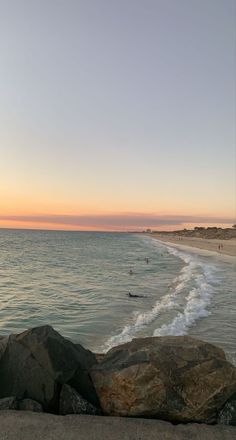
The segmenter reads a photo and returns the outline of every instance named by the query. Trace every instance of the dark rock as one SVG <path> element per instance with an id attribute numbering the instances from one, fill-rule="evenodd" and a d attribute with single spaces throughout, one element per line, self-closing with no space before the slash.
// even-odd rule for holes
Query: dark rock
<path id="1" fill-rule="evenodd" d="M 54 409 L 56 402 L 55 398 L 57 394 L 58 385 L 54 378 L 47 369 L 42 366 L 34 356 L 29 348 L 18 341 L 18 338 L 14 336 L 10 336 L 8 342 L 5 352 L 0 362 L 0 397 L 6 396 L 13 393 L 19 399 L 30 398 L 38 401 L 48 409 Z"/>
<path id="2" fill-rule="evenodd" d="M 0 399 L 0 410 L 17 409 L 17 402 L 15 397 L 13 396 L 9 397 L 7 397 Z"/>
<path id="3" fill-rule="evenodd" d="M 91 374 L 104 414 L 118 416 L 127 416 L 156 418 L 178 422 L 199 422 L 212 423 L 216 422 L 218 411 L 236 390 L 236 368 L 227 361 L 222 350 L 212 345 L 186 336 L 180 337 L 170 337 L 137 338 L 126 344 L 111 349 L 100 363 L 92 368 Z"/>
<path id="4" fill-rule="evenodd" d="M 8 337 L 1 336 L 0 339 L 0 361 L 4 353 L 8 343 Z"/>
<path id="5" fill-rule="evenodd" d="M 228 400 L 218 414 L 217 423 L 222 424 L 236 426 L 236 394 L 235 394 Z"/>
<path id="6" fill-rule="evenodd" d="M 94 415 L 98 414 L 98 409 L 91 404 L 87 401 L 80 395 L 77 392 L 77 391 L 68 385 L 64 384 L 61 391 L 60 398 L 60 403 L 59 414 L 63 415 L 70 414 L 87 414 Z"/>
<path id="7" fill-rule="evenodd" d="M 34 400 L 30 399 L 24 399 L 20 401 L 18 405 L 18 409 L 21 410 L 37 412 L 43 412 L 43 408 L 41 404 Z"/>
<path id="8" fill-rule="evenodd" d="M 18 335 L 12 335 L 5 341 L 0 361 L 0 397 L 5 397 L 10 395 L 14 395 L 19 399 L 29 398 L 35 400 L 41 404 L 45 410 L 52 412 L 58 412 L 59 398 L 62 383 L 68 383 L 72 386 L 87 400 L 96 405 L 98 401 L 92 382 L 88 373 L 88 369 L 92 367 L 97 362 L 94 354 L 89 351 L 84 349 L 81 345 L 76 345 L 64 338 L 50 326 L 44 326 L 28 330 Z"/>

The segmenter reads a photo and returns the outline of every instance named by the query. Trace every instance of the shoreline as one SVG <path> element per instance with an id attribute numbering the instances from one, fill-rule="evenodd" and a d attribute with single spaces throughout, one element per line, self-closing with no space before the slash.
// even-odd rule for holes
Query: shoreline
<path id="1" fill-rule="evenodd" d="M 150 237 L 161 242 L 174 247 L 181 250 L 190 251 L 199 255 L 206 256 L 216 257 L 216 258 L 226 262 L 236 263 L 236 240 L 225 240 L 209 239 L 190 237 L 178 237 L 173 235 L 169 236 L 162 234 L 157 234 L 154 233 L 150 234 L 146 234 Z M 224 245 L 222 250 L 218 250 L 218 245 L 220 244 Z"/>

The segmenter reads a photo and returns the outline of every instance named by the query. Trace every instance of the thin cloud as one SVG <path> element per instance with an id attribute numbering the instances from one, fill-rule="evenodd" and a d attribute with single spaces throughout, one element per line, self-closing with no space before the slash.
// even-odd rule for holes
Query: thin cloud
<path id="1" fill-rule="evenodd" d="M 129 228 L 133 227 L 142 228 L 149 227 L 151 228 L 163 226 L 179 226 L 186 223 L 227 224 L 233 223 L 236 221 L 230 218 L 214 217 L 197 217 L 185 215 L 172 215 L 168 216 L 149 214 L 136 213 L 132 214 L 97 215 L 4 215 L 0 216 L 0 221 L 35 223 L 57 225 L 61 225 L 73 227 L 88 227 Z"/>

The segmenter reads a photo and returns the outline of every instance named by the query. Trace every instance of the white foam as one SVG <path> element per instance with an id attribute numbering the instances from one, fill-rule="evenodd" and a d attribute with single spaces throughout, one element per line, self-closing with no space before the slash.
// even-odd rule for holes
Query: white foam
<path id="1" fill-rule="evenodd" d="M 169 252 L 189 262 L 189 267 L 195 262 L 196 267 L 200 269 L 202 273 L 195 276 L 194 282 L 196 286 L 191 290 L 186 298 L 186 303 L 183 312 L 179 312 L 177 316 L 173 319 L 171 323 L 162 325 L 161 327 L 156 329 L 153 333 L 154 336 L 177 335 L 183 335 L 187 333 L 190 327 L 194 325 L 198 319 L 208 316 L 211 313 L 209 307 L 214 289 L 214 283 L 216 279 L 214 274 L 215 270 L 213 266 L 204 264 L 193 257 L 191 255 L 186 258 L 186 254 L 171 248 L 168 248 Z"/>
<path id="2" fill-rule="evenodd" d="M 170 294 L 163 297 L 161 301 L 158 301 L 150 311 L 145 312 L 141 313 L 135 312 L 133 314 L 133 320 L 131 324 L 126 325 L 122 331 L 117 335 L 112 336 L 108 341 L 104 344 L 103 351 L 106 351 L 114 346 L 130 341 L 138 331 L 149 324 L 154 320 L 155 320 L 158 315 L 161 311 L 169 309 L 174 306 L 173 295 L 174 294 Z"/>
<path id="3" fill-rule="evenodd" d="M 200 318 L 208 316 L 211 312 L 206 308 L 209 306 L 211 298 L 211 287 L 209 284 L 203 283 L 200 288 L 196 288 L 192 289 L 187 297 L 187 302 L 185 307 L 182 313 L 179 312 L 177 316 L 173 320 L 170 324 L 163 324 L 160 328 L 155 330 L 153 334 L 154 336 L 175 335 L 183 335 L 187 333 L 190 327 Z"/>
<path id="4" fill-rule="evenodd" d="M 132 317 L 132 321 L 124 327 L 122 331 L 108 339 L 102 348 L 103 351 L 106 351 L 114 346 L 130 341 L 136 334 L 138 332 L 151 323 L 164 311 L 174 308 L 178 303 L 178 297 L 188 286 L 194 280 L 201 284 L 204 280 L 200 280 L 199 270 L 202 270 L 202 263 L 199 262 L 197 258 L 168 247 L 169 253 L 181 258 L 186 264 L 181 270 L 179 275 L 172 281 L 170 288 L 171 291 L 158 300 L 151 310 L 142 313 L 134 312 Z M 153 332 L 167 332 L 167 334 L 173 334 L 178 331 L 183 333 L 196 317 L 207 313 L 205 309 L 207 297 L 207 293 L 198 308 L 196 303 L 199 299 L 198 289 L 193 289 L 189 294 L 187 298 L 187 302 L 189 305 L 186 310 L 185 322 L 183 322 L 182 313 L 178 315 L 170 325 L 170 327 L 165 325 Z M 207 285 L 205 290 L 209 291 L 211 287 Z"/>

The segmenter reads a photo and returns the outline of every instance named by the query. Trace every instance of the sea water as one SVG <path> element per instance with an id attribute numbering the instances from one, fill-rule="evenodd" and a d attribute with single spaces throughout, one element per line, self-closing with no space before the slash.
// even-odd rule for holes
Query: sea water
<path id="1" fill-rule="evenodd" d="M 143 234 L 82 232 L 7 230 L 1 229 L 0 234 L 0 334 L 19 333 L 27 328 L 46 324 L 50 324 L 64 336 L 97 352 L 106 352 L 109 348 L 128 341 L 135 337 L 171 335 L 190 335 L 215 344 L 223 348 L 231 361 L 236 363 L 236 304 L 235 267 L 232 262 L 226 262 L 214 257 L 198 255 L 189 249 L 184 251 L 165 244 Z M 129 297 L 130 293 L 139 297 Z"/>

